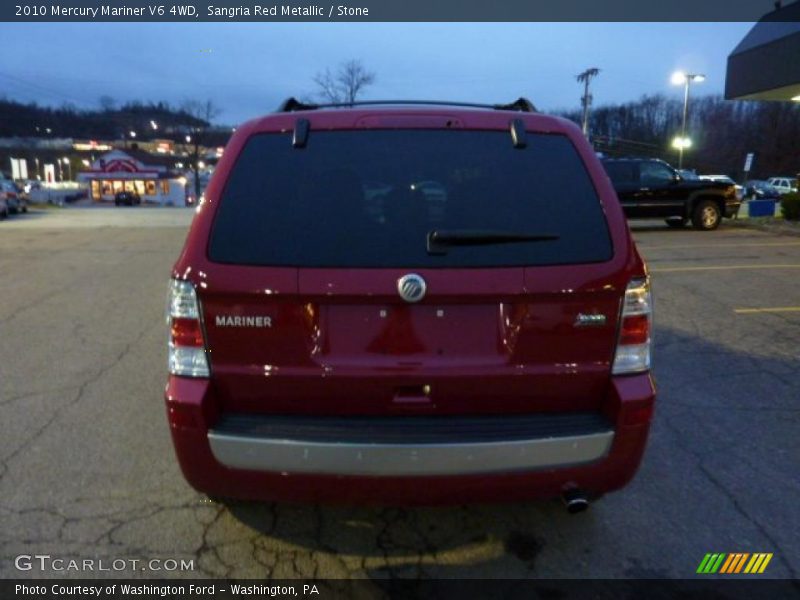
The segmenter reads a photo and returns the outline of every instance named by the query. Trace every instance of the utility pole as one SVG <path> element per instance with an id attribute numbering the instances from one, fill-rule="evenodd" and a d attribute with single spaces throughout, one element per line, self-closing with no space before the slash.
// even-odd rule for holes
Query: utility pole
<path id="1" fill-rule="evenodd" d="M 592 101 L 592 96 L 589 91 L 591 79 L 599 74 L 600 70 L 597 68 L 589 68 L 575 77 L 579 83 L 584 83 L 584 94 L 581 100 L 583 108 L 583 112 L 582 129 L 585 136 L 588 137 L 589 129 L 588 127 L 590 106 Z"/>

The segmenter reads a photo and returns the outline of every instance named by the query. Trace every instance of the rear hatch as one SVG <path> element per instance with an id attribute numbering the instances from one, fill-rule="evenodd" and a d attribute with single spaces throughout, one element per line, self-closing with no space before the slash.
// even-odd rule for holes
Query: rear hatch
<path id="1" fill-rule="evenodd" d="M 606 393 L 615 343 L 620 302 L 624 289 L 611 265 L 614 250 L 604 212 L 586 168 L 569 138 L 560 134 L 529 134 L 526 148 L 515 148 L 508 132 L 441 129 L 367 129 L 342 131 L 312 131 L 304 148 L 293 148 L 286 133 L 253 134 L 232 167 L 215 214 L 208 245 L 209 272 L 199 290 L 214 387 L 225 412 L 334 415 L 405 414 L 477 414 L 596 410 Z M 423 283 L 423 297 L 413 297 Z"/>

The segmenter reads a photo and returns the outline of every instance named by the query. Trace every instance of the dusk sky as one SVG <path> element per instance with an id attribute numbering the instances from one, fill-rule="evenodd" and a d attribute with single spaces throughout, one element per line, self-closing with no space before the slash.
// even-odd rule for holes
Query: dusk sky
<path id="1" fill-rule="evenodd" d="M 633 100 L 647 93 L 664 93 L 680 97 L 682 90 L 670 84 L 670 76 L 677 68 L 707 75 L 707 81 L 693 88 L 693 94 L 722 93 L 727 56 L 753 25 L 749 23 L 525 23 L 503 24 L 475 23 L 374 23 L 246 24 L 242 23 L 196 24 L 170 23 L 2 24 L 0 30 L 4 50 L 0 55 L 0 97 L 48 105 L 71 102 L 82 108 L 96 108 L 102 94 L 118 100 L 167 101 L 178 106 L 185 99 L 211 100 L 223 110 L 217 121 L 233 125 L 274 109 L 281 100 L 290 95 L 311 97 L 315 90 L 312 78 L 319 71 L 355 57 L 377 74 L 377 83 L 366 91 L 365 98 L 406 98 L 504 102 L 525 95 L 544 111 L 577 108 L 582 90 L 574 76 L 591 66 L 602 70 L 592 86 L 596 105 Z"/>

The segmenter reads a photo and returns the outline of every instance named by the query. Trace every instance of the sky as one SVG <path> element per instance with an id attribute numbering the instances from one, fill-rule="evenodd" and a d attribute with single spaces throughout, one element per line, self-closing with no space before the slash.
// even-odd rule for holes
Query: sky
<path id="1" fill-rule="evenodd" d="M 217 122 L 234 125 L 274 110 L 286 96 L 314 97 L 314 74 L 355 58 L 376 74 L 376 83 L 365 92 L 364 99 L 439 99 L 495 103 L 512 101 L 523 94 L 543 111 L 579 108 L 582 89 L 574 76 L 592 66 L 602 70 L 593 83 L 594 105 L 625 102 L 646 94 L 663 93 L 681 97 L 682 89 L 669 83 L 675 70 L 707 74 L 707 80 L 693 89 L 693 94 L 723 93 L 727 56 L 754 24 L 750 23 L 204 23 L 2 23 L 0 29 L 4 52 L 0 53 L 0 97 L 57 106 L 69 101 L 81 108 L 98 108 L 100 96 L 107 95 L 118 100 L 167 101 L 176 106 L 188 99 L 211 100 L 222 109 Z"/>

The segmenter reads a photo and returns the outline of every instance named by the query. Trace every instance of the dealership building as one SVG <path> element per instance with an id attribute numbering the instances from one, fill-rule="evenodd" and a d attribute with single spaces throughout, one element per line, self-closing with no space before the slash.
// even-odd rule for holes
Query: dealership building
<path id="1" fill-rule="evenodd" d="M 88 184 L 90 198 L 95 201 L 113 201 L 116 194 L 123 191 L 134 192 L 141 198 L 142 202 L 163 205 L 184 206 L 186 202 L 186 178 L 168 167 L 174 163 L 174 159 L 152 155 L 137 149 L 120 150 L 116 149 L 104 154 L 95 160 L 88 169 L 80 172 L 77 176 L 77 181 Z"/>

